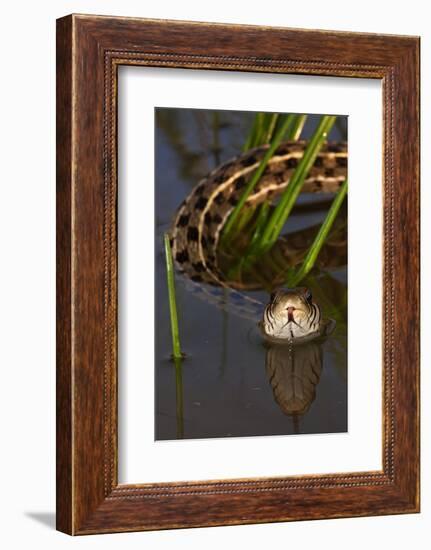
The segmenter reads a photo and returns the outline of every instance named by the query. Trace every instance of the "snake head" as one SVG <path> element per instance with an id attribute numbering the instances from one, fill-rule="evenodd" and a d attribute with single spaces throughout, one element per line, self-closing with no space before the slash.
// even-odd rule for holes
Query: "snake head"
<path id="1" fill-rule="evenodd" d="M 281 316 L 283 315 L 289 315 L 297 310 L 308 314 L 309 310 L 313 303 L 312 292 L 306 287 L 299 287 L 295 288 L 281 288 L 272 293 L 270 297 L 270 305 L 272 309 L 272 314 Z M 288 312 L 286 314 L 282 312 Z"/>
<path id="2" fill-rule="evenodd" d="M 312 293 L 307 287 L 299 287 L 295 288 L 282 288 L 277 290 L 271 294 L 269 304 L 265 307 L 262 326 L 265 335 L 291 339 L 301 338 L 311 333 L 318 331 L 321 318 L 320 308 L 313 302 Z"/>

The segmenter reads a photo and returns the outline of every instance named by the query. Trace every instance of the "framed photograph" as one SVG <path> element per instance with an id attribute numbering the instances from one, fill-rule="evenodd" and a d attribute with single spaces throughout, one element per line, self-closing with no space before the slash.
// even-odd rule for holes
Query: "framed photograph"
<path id="1" fill-rule="evenodd" d="M 57 528 L 69 535 L 419 512 L 419 38 L 415 37 L 108 17 L 72 15 L 57 20 Z"/>

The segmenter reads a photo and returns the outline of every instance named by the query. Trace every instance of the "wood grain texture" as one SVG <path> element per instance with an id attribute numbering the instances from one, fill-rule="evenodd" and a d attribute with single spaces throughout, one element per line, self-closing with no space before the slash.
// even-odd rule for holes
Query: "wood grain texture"
<path id="1" fill-rule="evenodd" d="M 57 152 L 57 236 L 58 272 L 57 346 L 57 529 L 72 534 L 201 526 L 414 512 L 419 510 L 419 44 L 419 38 L 276 28 L 87 16 L 69 16 L 58 21 Z M 289 477 L 118 486 L 117 469 L 117 242 L 116 223 L 117 173 L 117 67 L 123 64 L 164 67 L 180 67 L 190 70 L 205 69 L 378 78 L 383 82 L 384 122 L 384 192 L 383 341 L 383 471 Z"/>
<path id="2" fill-rule="evenodd" d="M 72 396 L 71 392 L 72 382 L 72 350 L 71 346 L 72 332 L 71 318 L 72 310 L 71 268 L 72 254 L 71 245 L 72 223 L 71 182 L 72 152 L 71 111 L 72 99 L 72 42 L 71 27 L 67 20 L 59 20 L 57 30 L 57 87 L 56 91 L 57 107 L 57 120 L 56 143 L 57 150 L 56 175 L 56 208 L 57 214 L 56 247 L 57 269 L 56 294 L 56 340 L 57 344 L 56 411 L 56 435 L 58 444 L 56 450 L 57 473 L 56 486 L 57 529 L 67 532 L 72 532 L 72 504 L 73 500 L 72 489 Z"/>

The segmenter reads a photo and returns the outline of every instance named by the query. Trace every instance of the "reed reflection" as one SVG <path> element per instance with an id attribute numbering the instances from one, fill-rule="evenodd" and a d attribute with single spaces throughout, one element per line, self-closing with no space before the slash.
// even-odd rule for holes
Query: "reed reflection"
<path id="1" fill-rule="evenodd" d="M 184 439 L 184 425 L 183 402 L 183 385 L 182 364 L 182 360 L 178 358 L 174 358 L 175 372 L 175 378 L 176 400 L 176 433 L 177 439 Z"/>

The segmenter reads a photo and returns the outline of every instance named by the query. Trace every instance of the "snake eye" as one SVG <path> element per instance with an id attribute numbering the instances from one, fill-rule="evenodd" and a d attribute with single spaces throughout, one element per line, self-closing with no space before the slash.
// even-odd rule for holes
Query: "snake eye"
<path id="1" fill-rule="evenodd" d="M 280 288 L 276 289 L 270 294 L 270 301 L 273 302 L 276 300 L 280 293 Z"/>
<path id="2" fill-rule="evenodd" d="M 309 302 L 313 301 L 312 300 L 312 295 L 311 291 L 307 288 L 305 291 L 305 299 Z"/>

